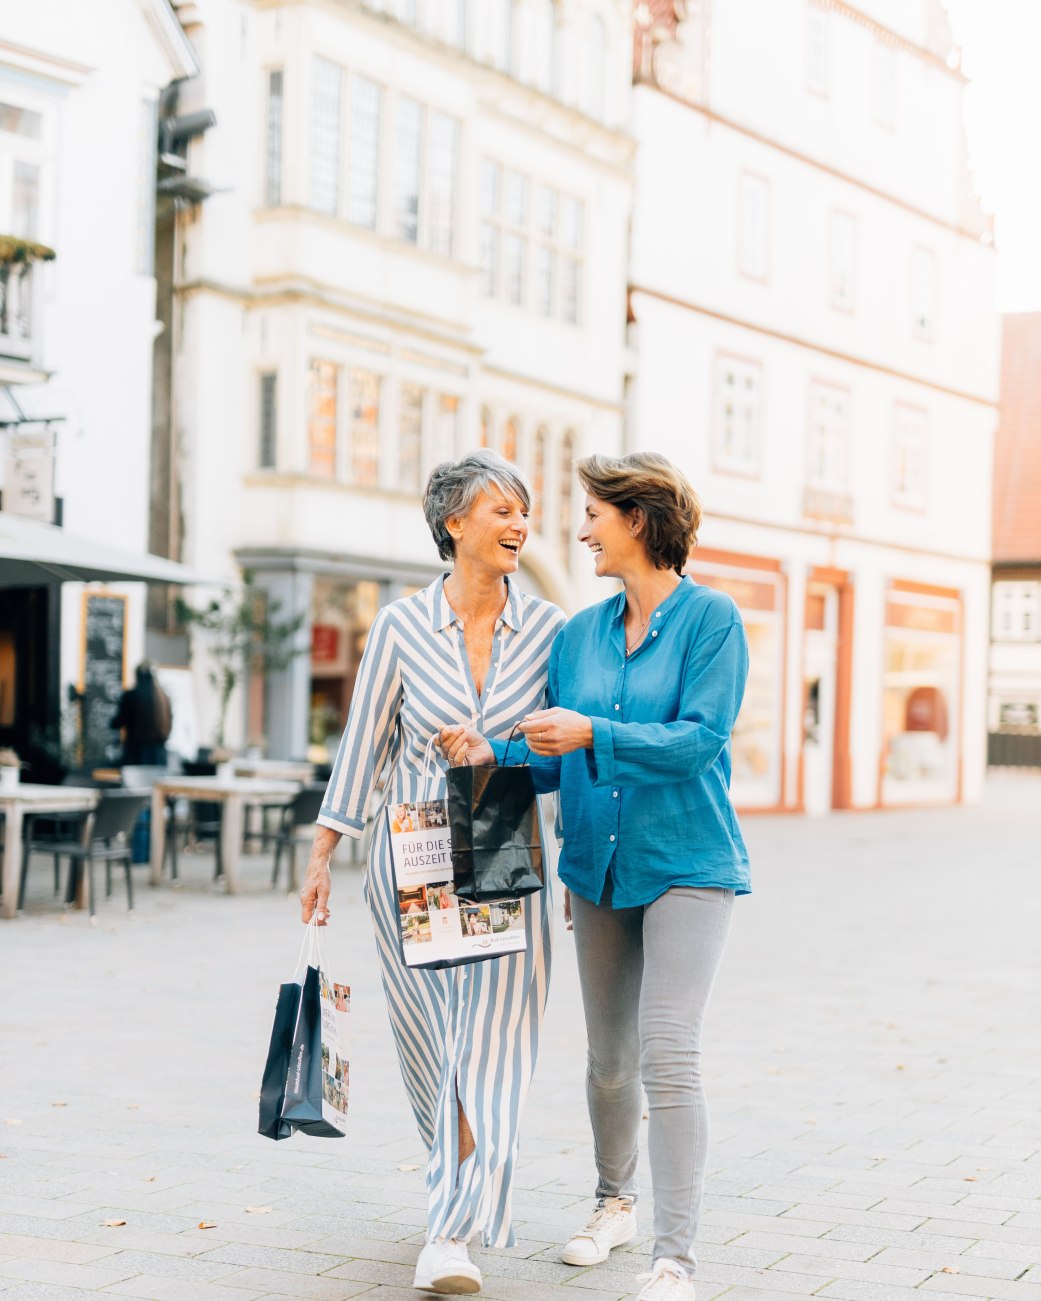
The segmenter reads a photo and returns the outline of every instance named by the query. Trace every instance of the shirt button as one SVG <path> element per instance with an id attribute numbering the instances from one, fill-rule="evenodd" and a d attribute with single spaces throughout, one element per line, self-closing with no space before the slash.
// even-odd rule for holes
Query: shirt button
<path id="1" fill-rule="evenodd" d="M 614 703 L 614 708 L 616 711 L 620 710 L 620 704 L 616 703 L 615 705 Z"/>
<path id="2" fill-rule="evenodd" d="M 657 630 L 653 630 L 651 634 L 653 636 L 651 637 L 656 637 L 658 635 Z"/>
<path id="3" fill-rule="evenodd" d="M 618 798 L 619 794 L 620 793 L 616 790 L 612 792 L 612 794 L 614 798 Z"/>
<path id="4" fill-rule="evenodd" d="M 609 838 L 611 842 L 614 842 L 616 838 L 613 834 Z"/>
<path id="5" fill-rule="evenodd" d="M 655 618 L 659 618 L 661 617 L 661 613 L 662 612 L 658 611 L 655 614 Z"/>

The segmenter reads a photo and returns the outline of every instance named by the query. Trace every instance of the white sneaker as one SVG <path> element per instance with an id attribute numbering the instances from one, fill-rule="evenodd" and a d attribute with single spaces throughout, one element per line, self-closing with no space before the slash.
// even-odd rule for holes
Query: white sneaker
<path id="1" fill-rule="evenodd" d="M 666 1258 L 656 1261 L 650 1273 L 638 1275 L 637 1281 L 645 1284 L 636 1301 L 695 1301 L 695 1281 L 676 1261 Z"/>
<path id="2" fill-rule="evenodd" d="M 625 1197 L 605 1198 L 582 1230 L 571 1238 L 563 1247 L 561 1257 L 565 1263 L 578 1266 L 589 1266 L 601 1263 L 607 1260 L 611 1250 L 632 1240 L 636 1232 L 637 1225 L 632 1199 Z"/>
<path id="3" fill-rule="evenodd" d="M 430 1291 L 439 1294 L 475 1294 L 480 1292 L 482 1279 L 480 1269 L 470 1260 L 466 1243 L 456 1240 L 426 1242 L 418 1259 L 413 1287 L 417 1289 Z"/>

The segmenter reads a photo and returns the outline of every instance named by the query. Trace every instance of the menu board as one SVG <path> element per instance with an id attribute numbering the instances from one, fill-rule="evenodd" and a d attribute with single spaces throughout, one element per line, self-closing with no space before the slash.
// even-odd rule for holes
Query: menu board
<path id="1" fill-rule="evenodd" d="M 109 765 L 118 761 L 121 751 L 119 734 L 111 726 L 124 686 L 127 597 L 120 595 L 86 593 L 84 597 L 82 691 L 82 765 L 87 768 Z"/>

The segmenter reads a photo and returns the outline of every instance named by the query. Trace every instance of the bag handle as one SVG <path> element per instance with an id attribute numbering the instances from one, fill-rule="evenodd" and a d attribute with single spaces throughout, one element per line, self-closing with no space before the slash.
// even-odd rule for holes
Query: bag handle
<path id="1" fill-rule="evenodd" d="M 515 735 L 521 724 L 519 721 L 511 731 L 503 755 L 502 766 L 506 768 L 509 751 Z M 525 758 L 530 757 L 530 746 L 525 739 L 524 743 L 527 751 Z M 522 764 L 517 766 L 523 766 L 523 762 Z"/>
<path id="2" fill-rule="evenodd" d="M 315 914 L 306 926 L 304 938 L 293 975 L 293 981 L 302 983 L 302 978 L 309 966 L 323 966 L 324 960 L 322 952 L 320 931 Z"/>

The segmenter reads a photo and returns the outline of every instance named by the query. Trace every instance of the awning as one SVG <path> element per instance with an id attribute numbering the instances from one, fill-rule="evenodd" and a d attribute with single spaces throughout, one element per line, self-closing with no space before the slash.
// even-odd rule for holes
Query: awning
<path id="1" fill-rule="evenodd" d="M 146 553 L 129 552 L 71 534 L 62 529 L 0 511 L 0 588 L 35 586 L 73 581 L 90 582 L 141 581 L 182 585 L 221 584 L 222 580 L 199 575 L 182 564 Z"/>

